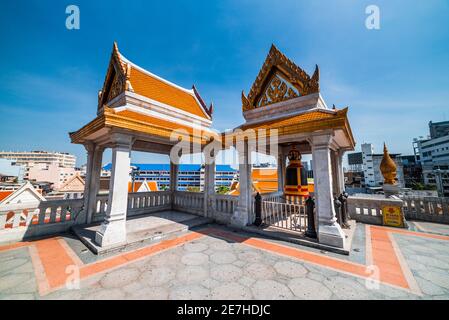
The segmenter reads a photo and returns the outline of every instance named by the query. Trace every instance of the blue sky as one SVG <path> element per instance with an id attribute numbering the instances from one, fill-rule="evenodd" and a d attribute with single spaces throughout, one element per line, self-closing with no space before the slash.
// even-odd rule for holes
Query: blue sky
<path id="1" fill-rule="evenodd" d="M 449 120 L 449 2 L 444 0 L 414 1 L 341 0 L 337 1 L 178 1 L 15 1 L 3 1 L 0 16 L 0 34 L 2 41 L 0 53 L 0 113 L 2 121 L 0 128 L 0 150 L 33 150 L 40 149 L 70 152 L 78 156 L 78 165 L 85 162 L 84 147 L 70 144 L 68 132 L 76 130 L 96 116 L 97 94 L 103 83 L 113 41 L 117 40 L 121 52 L 135 63 L 171 81 L 188 88 L 194 83 L 206 101 L 214 101 L 214 128 L 221 130 L 242 124 L 240 93 L 242 89 L 248 91 L 272 43 L 306 71 L 312 74 L 315 64 L 320 65 L 322 94 L 329 105 L 349 106 L 351 125 L 359 147 L 362 142 L 373 142 L 377 151 L 381 151 L 381 145 L 385 140 L 393 153 L 411 154 L 412 138 L 427 134 L 429 121 Z M 81 30 L 65 29 L 65 7 L 71 4 L 79 5 L 81 15 Z M 381 30 L 368 30 L 365 26 L 365 9 L 370 3 L 380 7 Z M 158 162 L 162 158 L 133 153 L 133 161 Z"/>

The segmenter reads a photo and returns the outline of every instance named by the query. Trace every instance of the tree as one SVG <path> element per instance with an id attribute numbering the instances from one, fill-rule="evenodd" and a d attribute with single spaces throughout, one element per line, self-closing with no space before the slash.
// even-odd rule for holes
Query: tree
<path id="1" fill-rule="evenodd" d="M 217 193 L 220 194 L 227 194 L 230 190 L 231 189 L 227 186 L 219 186 L 217 189 Z"/>

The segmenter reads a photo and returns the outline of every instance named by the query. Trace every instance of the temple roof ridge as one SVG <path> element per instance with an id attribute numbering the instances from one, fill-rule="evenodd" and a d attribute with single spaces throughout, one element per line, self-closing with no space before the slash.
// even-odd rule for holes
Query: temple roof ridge
<path id="1" fill-rule="evenodd" d="M 182 90 L 191 95 L 194 96 L 194 91 L 192 87 L 192 89 L 188 89 L 174 83 L 161 77 L 136 64 L 128 59 L 122 54 L 119 51 L 120 58 L 124 63 L 128 64 L 149 76 L 150 76 L 167 84 L 176 88 Z"/>
<path id="2" fill-rule="evenodd" d="M 188 95 L 194 100 L 197 105 L 201 110 L 201 112 L 205 118 L 211 119 L 211 110 L 207 106 L 203 99 L 194 85 L 189 89 L 185 88 L 159 76 L 140 66 L 130 60 L 122 54 L 118 48 L 117 42 L 114 42 L 112 55 L 116 57 L 122 69 L 123 73 L 127 78 L 127 82 L 129 82 L 131 91 L 155 100 L 159 100 L 156 98 L 150 97 L 143 93 L 138 92 L 136 86 L 133 82 L 137 80 L 133 80 L 134 76 L 132 75 L 133 71 L 131 70 L 135 70 L 145 76 L 147 76 L 176 90 L 180 90 L 179 94 L 183 93 Z M 176 104 L 171 106 L 179 108 Z M 163 101 L 159 102 L 168 103 Z"/>

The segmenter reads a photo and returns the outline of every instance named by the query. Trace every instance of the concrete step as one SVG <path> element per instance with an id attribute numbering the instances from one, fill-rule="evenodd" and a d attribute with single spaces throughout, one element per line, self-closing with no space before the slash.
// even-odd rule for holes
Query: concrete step
<path id="1" fill-rule="evenodd" d="M 349 255 L 350 251 L 350 246 L 345 248 L 338 248 L 318 243 L 317 239 L 313 239 L 305 237 L 304 233 L 300 232 L 292 231 L 275 227 L 269 226 L 263 227 L 249 226 L 245 226 L 243 230 L 261 235 L 275 240 L 279 240 L 309 247 L 326 251 L 345 255 Z"/>
<path id="2" fill-rule="evenodd" d="M 127 233 L 127 239 L 125 243 L 121 243 L 110 247 L 101 247 L 96 244 L 95 239 L 95 234 L 100 225 L 100 224 L 85 226 L 76 226 L 72 228 L 73 233 L 95 254 L 100 255 L 131 250 L 143 246 L 159 242 L 165 239 L 176 237 L 187 232 L 193 228 L 213 222 L 213 220 L 209 218 L 194 216 L 190 219 L 187 219 L 179 222 L 169 221 L 165 224 L 154 227 L 150 227 Z"/>

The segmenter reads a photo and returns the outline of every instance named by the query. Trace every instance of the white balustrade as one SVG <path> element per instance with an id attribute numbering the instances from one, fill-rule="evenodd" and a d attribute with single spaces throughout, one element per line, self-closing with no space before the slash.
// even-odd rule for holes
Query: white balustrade
<path id="1" fill-rule="evenodd" d="M 408 219 L 413 219 L 432 222 L 449 223 L 449 198 L 433 197 L 411 196 L 402 196 L 401 198 L 404 203 L 403 207 L 405 216 Z"/>
<path id="2" fill-rule="evenodd" d="M 175 191 L 174 194 L 173 205 L 173 209 L 199 215 L 204 215 L 204 193 L 199 192 L 195 192 Z"/>
<path id="3" fill-rule="evenodd" d="M 28 237 L 32 237 L 58 233 L 67 231 L 72 225 L 79 222 L 78 216 L 82 211 L 83 203 L 83 199 L 67 199 L 63 200 L 54 200 L 42 201 L 38 203 L 28 204 L 24 203 L 18 204 L 12 204 L 4 206 L 0 209 L 0 242 L 15 241 Z"/>
<path id="4" fill-rule="evenodd" d="M 401 207 L 403 205 L 403 201 L 399 199 L 391 198 L 385 198 L 382 196 L 370 196 L 351 196 L 347 199 L 348 213 L 350 218 L 360 222 L 379 225 L 383 224 L 382 208 L 386 206 L 397 206 Z"/>

